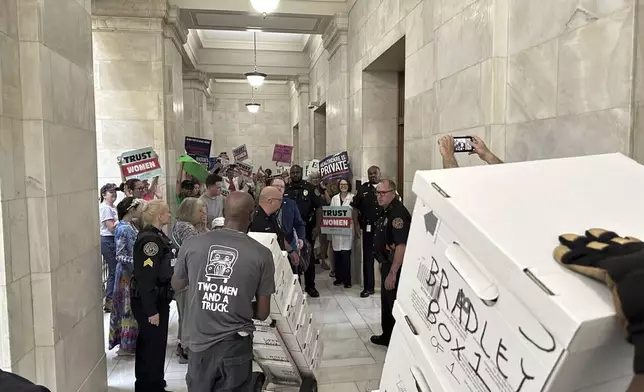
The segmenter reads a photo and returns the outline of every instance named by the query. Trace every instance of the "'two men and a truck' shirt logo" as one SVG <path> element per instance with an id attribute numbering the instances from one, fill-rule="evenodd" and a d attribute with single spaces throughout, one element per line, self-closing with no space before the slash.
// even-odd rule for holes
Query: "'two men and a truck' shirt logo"
<path id="1" fill-rule="evenodd" d="M 220 245 L 213 245 L 209 248 L 204 276 L 206 281 L 198 281 L 198 289 L 201 295 L 202 309 L 217 312 L 228 313 L 229 296 L 238 296 L 238 288 L 234 286 L 228 286 L 227 284 L 233 273 L 235 264 L 238 258 L 239 254 L 237 249 Z"/>

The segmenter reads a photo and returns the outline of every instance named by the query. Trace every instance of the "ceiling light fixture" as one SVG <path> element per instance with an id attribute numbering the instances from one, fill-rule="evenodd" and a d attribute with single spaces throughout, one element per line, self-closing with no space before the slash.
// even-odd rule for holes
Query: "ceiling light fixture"
<path id="1" fill-rule="evenodd" d="M 257 71 L 257 42 L 256 37 L 257 33 L 253 31 L 254 47 L 254 71 L 252 72 L 245 73 L 245 76 L 249 84 L 254 87 L 258 87 L 262 85 L 267 75 L 263 73 Z"/>
<path id="2" fill-rule="evenodd" d="M 245 105 L 247 109 L 250 113 L 254 114 L 258 112 L 261 105 L 260 104 L 255 102 L 254 99 L 254 92 L 255 88 L 253 86 L 252 91 L 251 101 L 250 103 L 246 103 Z"/>
<path id="3" fill-rule="evenodd" d="M 261 13 L 264 19 L 268 15 L 266 14 L 273 12 L 278 7 L 280 0 L 250 0 L 251 4 L 256 11 Z"/>

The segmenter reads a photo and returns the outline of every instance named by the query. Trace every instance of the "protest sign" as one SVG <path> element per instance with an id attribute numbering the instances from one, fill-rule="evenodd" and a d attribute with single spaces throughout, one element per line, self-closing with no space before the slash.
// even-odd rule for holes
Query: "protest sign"
<path id="1" fill-rule="evenodd" d="M 237 162 L 236 165 L 237 169 L 239 173 L 246 177 L 251 177 L 254 168 L 252 164 L 250 164 L 242 162 Z"/>
<path id="2" fill-rule="evenodd" d="M 293 147 L 291 145 L 275 144 L 272 159 L 273 162 L 280 163 L 284 163 L 291 164 L 292 152 Z"/>
<path id="3" fill-rule="evenodd" d="M 323 215 L 321 224 L 320 226 L 322 234 L 339 235 L 351 235 L 352 207 L 348 206 L 323 206 L 322 211 Z"/>
<path id="4" fill-rule="evenodd" d="M 135 178 L 141 180 L 149 179 L 163 174 L 156 152 L 150 147 L 126 152 L 117 158 L 121 171 L 124 180 L 132 179 Z"/>
<path id="5" fill-rule="evenodd" d="M 305 162 L 305 177 L 310 177 L 311 173 L 315 171 L 319 171 L 319 166 L 320 160 L 314 159 L 313 160 Z"/>
<path id="6" fill-rule="evenodd" d="M 242 145 L 232 150 L 234 159 L 237 162 L 243 161 L 249 158 L 248 154 L 247 149 L 245 144 Z"/>
<path id="7" fill-rule="evenodd" d="M 210 167 L 209 166 L 209 160 L 212 141 L 208 139 L 205 139 L 187 136 L 185 139 L 184 145 L 186 153 L 206 168 Z"/>
<path id="8" fill-rule="evenodd" d="M 326 157 L 319 162 L 319 170 L 321 178 L 324 181 L 335 180 L 344 178 L 348 179 L 350 174 L 348 153 L 344 151 Z"/>

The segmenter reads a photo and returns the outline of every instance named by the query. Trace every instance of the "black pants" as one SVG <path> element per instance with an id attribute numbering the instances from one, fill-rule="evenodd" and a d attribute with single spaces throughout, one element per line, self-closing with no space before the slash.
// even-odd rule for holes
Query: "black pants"
<path id="1" fill-rule="evenodd" d="M 316 275 L 315 264 L 315 252 L 311 251 L 309 257 L 309 265 L 305 271 L 304 270 L 305 289 L 313 289 L 316 287 L 315 280 Z M 314 242 L 312 233 L 313 227 L 307 227 L 306 237 L 307 241 L 311 244 L 311 247 L 313 247 Z"/>
<path id="2" fill-rule="evenodd" d="M 392 313 L 397 294 L 398 284 L 400 277 L 400 270 L 398 271 L 397 276 L 396 283 L 393 290 L 387 290 L 385 287 L 385 281 L 390 272 L 392 265 L 391 263 L 385 263 L 381 265 L 381 323 L 383 332 L 382 337 L 388 341 L 391 337 L 394 328 L 395 320 Z"/>
<path id="3" fill-rule="evenodd" d="M 157 303 L 157 309 L 159 313 L 159 326 L 154 326 L 148 321 L 148 317 L 143 310 L 142 301 L 139 299 L 132 298 L 131 305 L 133 313 L 137 321 L 139 330 L 136 345 L 135 368 L 135 378 L 136 376 L 135 389 L 136 392 L 158 392 L 165 391 L 164 370 L 164 365 L 168 335 L 169 313 L 169 302 L 164 300 Z"/>
<path id="4" fill-rule="evenodd" d="M 334 262 L 336 277 L 336 281 L 342 282 L 342 283 L 350 285 L 351 283 L 351 250 L 343 250 L 341 251 L 333 251 L 333 258 Z"/>
<path id="5" fill-rule="evenodd" d="M 373 292 L 375 287 L 374 268 L 374 247 L 373 242 L 374 236 L 373 229 L 373 225 L 371 225 L 371 232 L 367 232 L 366 229 L 362 231 L 362 246 L 363 268 L 363 278 L 364 290 Z"/>
<path id="6" fill-rule="evenodd" d="M 186 377 L 188 392 L 249 392 L 253 389 L 251 384 L 252 374 L 252 362 L 253 356 L 251 336 L 243 337 L 236 334 L 226 340 L 218 343 L 201 352 L 189 351 L 188 370 Z"/>

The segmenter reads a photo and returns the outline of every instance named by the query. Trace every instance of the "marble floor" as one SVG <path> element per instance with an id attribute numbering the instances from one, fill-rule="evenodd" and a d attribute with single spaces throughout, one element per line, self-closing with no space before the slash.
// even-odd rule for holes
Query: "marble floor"
<path id="1" fill-rule="evenodd" d="M 369 340 L 371 334 L 380 334 L 380 298 L 378 294 L 365 299 L 359 297 L 360 287 L 356 286 L 350 290 L 333 286 L 332 279 L 328 277 L 328 271 L 320 271 L 317 275 L 317 287 L 321 295 L 316 299 L 308 298 L 311 311 L 315 312 L 322 331 L 325 343 L 322 362 L 318 374 L 319 391 L 324 392 L 363 392 L 378 389 L 379 381 L 387 349 L 372 344 Z M 177 327 L 177 316 L 174 302 L 171 310 L 170 333 L 166 355 L 166 379 L 169 391 L 180 392 L 187 391 L 185 384 L 186 365 L 179 364 L 175 355 Z M 116 350 L 107 353 L 109 392 L 119 392 L 134 391 L 134 358 L 116 356 Z M 109 315 L 105 315 L 106 333 L 109 327 Z"/>

